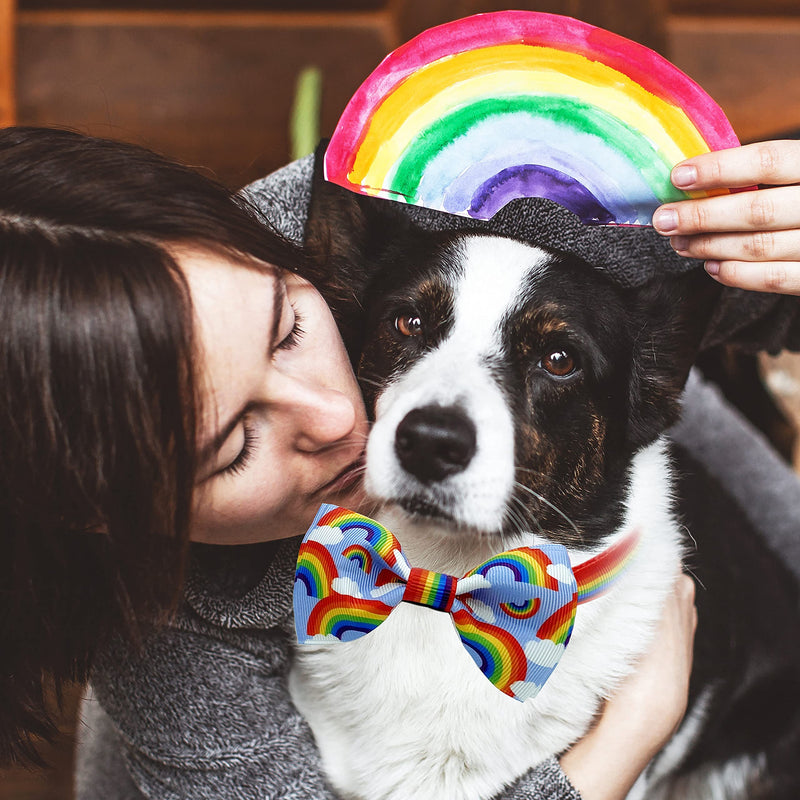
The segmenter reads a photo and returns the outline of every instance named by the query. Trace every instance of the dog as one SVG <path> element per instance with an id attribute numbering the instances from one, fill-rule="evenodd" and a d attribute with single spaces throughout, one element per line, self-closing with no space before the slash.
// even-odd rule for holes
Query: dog
<path id="1" fill-rule="evenodd" d="M 578 608 L 570 643 L 539 694 L 522 702 L 506 696 L 485 679 L 461 645 L 448 615 L 402 602 L 375 631 L 349 644 L 299 646 L 289 683 L 294 701 L 312 727 L 330 782 L 342 797 L 378 800 L 479 800 L 492 797 L 545 758 L 563 752 L 589 729 L 598 711 L 650 644 L 667 595 L 682 564 L 697 576 L 699 617 L 689 709 L 678 732 L 634 787 L 631 798 L 795 798 L 800 796 L 800 621 L 794 580 L 748 526 L 735 504 L 697 464 L 671 446 L 664 433 L 679 416 L 680 396 L 719 288 L 697 270 L 665 277 L 634 289 L 622 288 L 576 256 L 482 230 L 423 231 L 386 201 L 363 198 L 325 183 L 316 171 L 306 245 L 320 267 L 317 279 L 342 328 L 374 419 L 367 447 L 365 481 L 378 520 L 398 537 L 410 564 L 459 577 L 498 551 L 542 541 L 566 546 L 573 566 L 583 563 L 636 531 L 636 554 L 608 593 Z"/>

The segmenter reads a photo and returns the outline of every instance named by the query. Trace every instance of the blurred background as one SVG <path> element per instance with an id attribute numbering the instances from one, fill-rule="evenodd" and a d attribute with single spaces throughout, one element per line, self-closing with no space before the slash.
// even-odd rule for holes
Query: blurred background
<path id="1" fill-rule="evenodd" d="M 474 13 L 512 7 L 567 14 L 625 35 L 660 51 L 701 84 L 723 106 L 743 142 L 800 128 L 800 2 L 791 0 L 597 0 L 267 0 L 0 0 L 2 118 L 5 123 L 67 125 L 95 134 L 132 140 L 212 171 L 224 181 L 237 187 L 285 163 L 291 155 L 288 129 L 299 76 L 309 67 L 320 68 L 320 133 L 330 134 L 344 105 L 361 82 L 390 50 L 427 27 Z"/>
<path id="2" fill-rule="evenodd" d="M 232 187 L 242 186 L 310 150 L 317 134 L 330 135 L 349 97 L 388 52 L 425 28 L 474 13 L 510 7 L 567 14 L 626 36 L 656 49 L 700 83 L 724 108 L 742 142 L 797 134 L 800 129 L 800 2 L 793 0 L 483 0 L 88 0 L 0 0 L 0 124 L 40 124 L 66 126 L 89 133 L 141 143 L 211 173 Z M 69 800 L 75 711 L 79 689 L 64 698 L 62 737 L 43 753 L 51 765 L 48 770 L 0 769 L 0 800 Z M 786 355 L 742 364 L 732 354 L 717 354 L 723 379 L 742 370 L 763 374 L 777 402 L 778 416 L 765 423 L 787 458 L 798 460 L 790 423 L 800 418 L 800 370 L 796 356 Z M 298 119 L 303 120 L 303 131 L 292 133 Z"/>

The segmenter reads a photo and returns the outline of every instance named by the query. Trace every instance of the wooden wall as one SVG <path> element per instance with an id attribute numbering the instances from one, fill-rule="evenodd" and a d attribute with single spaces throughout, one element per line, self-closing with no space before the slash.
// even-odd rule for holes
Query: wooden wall
<path id="1" fill-rule="evenodd" d="M 15 16 L 15 0 L 0 0 L 0 127 L 7 126 L 15 121 L 16 106 L 15 99 L 15 45 L 16 39 Z"/>
<path id="2" fill-rule="evenodd" d="M 63 10 L 20 10 L 18 21 L 17 116 L 20 123 L 68 125 L 97 135 L 136 141 L 194 165 L 206 167 L 231 185 L 241 185 L 287 162 L 289 155 L 289 119 L 297 76 L 304 67 L 314 64 L 323 70 L 322 125 L 331 131 L 348 98 L 384 55 L 397 44 L 391 20 L 384 11 L 300 12 L 270 11 L 207 11 Z"/>
<path id="3" fill-rule="evenodd" d="M 136 141 L 211 171 L 229 184 L 242 185 L 289 160 L 288 122 L 298 73 L 306 66 L 318 66 L 323 72 L 321 131 L 329 136 L 348 98 L 387 52 L 425 28 L 472 13 L 506 8 L 505 0 L 234 0 L 227 2 L 207 0 L 116 0 L 20 0 L 16 26 L 17 120 L 23 124 L 61 124 L 96 134 Z M 525 0 L 513 6 L 574 15 L 661 48 L 664 42 L 663 16 L 656 12 L 665 0 L 642 0 L 630 8 L 615 0 Z"/>
<path id="4" fill-rule="evenodd" d="M 471 13 L 503 9 L 508 0 L 171 0 L 20 0 L 14 27 L 7 22 L 14 0 L 0 0 L 0 63 L 11 59 L 16 41 L 15 71 L 0 68 L 0 97 L 4 96 L 2 82 L 14 79 L 17 121 L 27 124 L 55 124 L 139 142 L 210 171 L 232 185 L 242 185 L 289 160 L 289 118 L 297 77 L 304 67 L 317 66 L 323 71 L 321 133 L 329 136 L 349 96 L 388 51 L 425 28 Z M 697 80 L 719 101 L 744 141 L 800 128 L 800 4 L 795 0 L 618 0 L 515 0 L 514 7 L 568 14 L 623 34 L 660 50 Z M 12 118 L 0 99 L 0 124 Z"/>
<path id="5" fill-rule="evenodd" d="M 795 3 L 795 16 L 707 16 L 676 15 L 669 19 L 667 29 L 668 51 L 672 60 L 701 84 L 724 109 L 740 139 L 745 142 L 800 132 L 800 14 L 800 3 Z"/>

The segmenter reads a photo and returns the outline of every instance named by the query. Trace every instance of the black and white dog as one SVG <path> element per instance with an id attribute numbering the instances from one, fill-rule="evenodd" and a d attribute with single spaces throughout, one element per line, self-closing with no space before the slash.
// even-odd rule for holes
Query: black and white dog
<path id="1" fill-rule="evenodd" d="M 427 232 L 384 210 L 387 202 L 367 200 L 316 179 L 307 244 L 330 269 L 322 287 L 342 324 L 375 418 L 367 449 L 366 488 L 384 506 L 374 515 L 398 536 L 412 565 L 460 576 L 493 553 L 537 539 L 565 544 L 573 564 L 584 562 L 636 527 L 642 535 L 636 556 L 609 594 L 579 607 L 571 643 L 539 695 L 522 703 L 502 694 L 482 676 L 461 646 L 447 615 L 402 603 L 375 632 L 345 646 L 302 646 L 292 673 L 292 695 L 313 728 L 331 782 L 343 797 L 395 800 L 477 800 L 491 797 L 540 760 L 563 751 L 587 731 L 600 705 L 630 671 L 651 640 L 666 595 L 683 561 L 697 575 L 699 619 L 689 711 L 680 729 L 631 794 L 651 798 L 800 798 L 800 619 L 793 580 L 750 531 L 733 504 L 695 464 L 671 450 L 663 434 L 678 416 L 680 395 L 718 288 L 697 271 L 656 280 L 638 289 L 623 289 L 577 258 L 506 237 L 466 231 Z"/>

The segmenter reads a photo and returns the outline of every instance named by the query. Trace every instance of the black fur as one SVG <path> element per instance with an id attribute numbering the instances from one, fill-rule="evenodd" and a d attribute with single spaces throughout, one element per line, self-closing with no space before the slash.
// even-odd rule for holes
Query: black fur
<path id="1" fill-rule="evenodd" d="M 697 580 L 698 621 L 690 696 L 690 703 L 704 687 L 714 682 L 717 690 L 699 741 L 680 771 L 686 774 L 704 763 L 723 762 L 737 755 L 765 752 L 767 759 L 767 779 L 748 796 L 754 800 L 796 800 L 800 795 L 800 621 L 796 578 L 752 528 L 734 498 L 727 495 L 713 477 L 684 450 L 675 448 L 675 463 L 679 477 L 676 501 L 693 542 L 685 564 Z"/>

